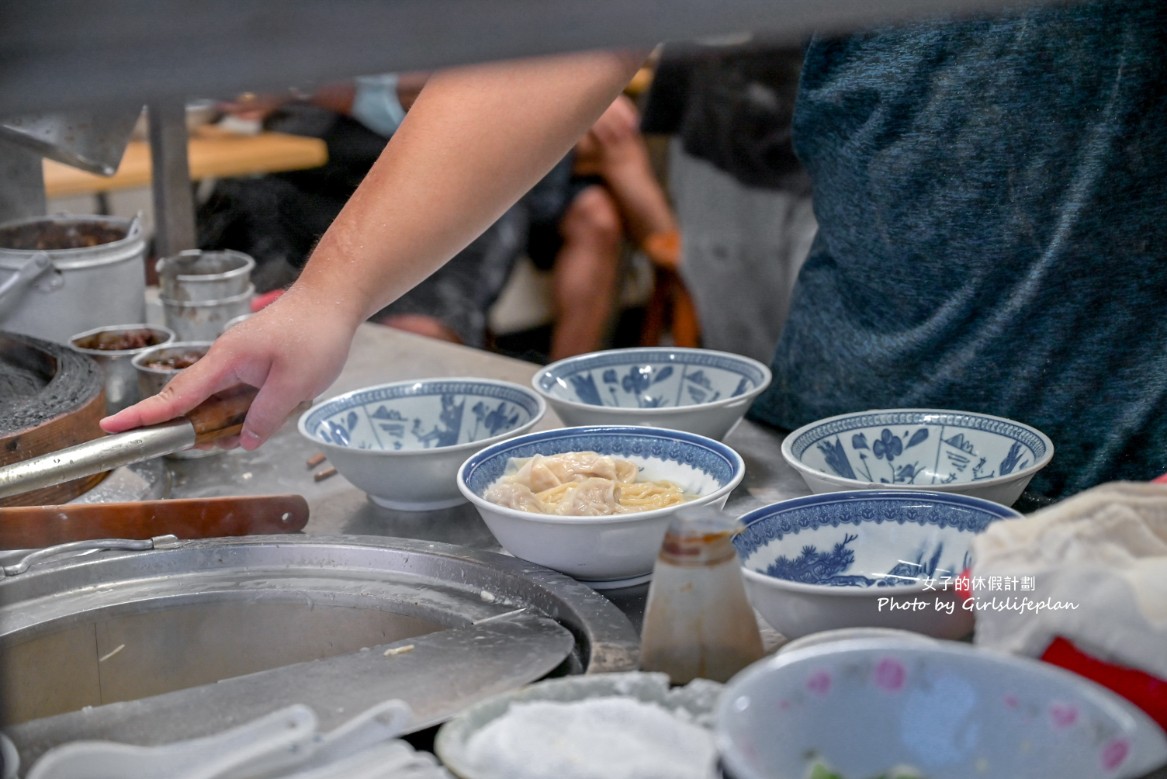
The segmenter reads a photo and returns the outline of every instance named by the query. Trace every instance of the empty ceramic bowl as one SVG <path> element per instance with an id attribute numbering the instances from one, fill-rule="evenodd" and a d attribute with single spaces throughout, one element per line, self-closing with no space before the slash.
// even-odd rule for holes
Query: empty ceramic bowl
<path id="1" fill-rule="evenodd" d="M 439 378 L 383 384 L 355 390 L 318 403 L 302 415 L 297 426 L 302 435 L 323 449 L 336 470 L 379 505 L 389 508 L 420 511 L 449 507 L 465 502 L 456 481 L 458 468 L 471 453 L 532 428 L 546 412 L 546 402 L 529 388 L 507 382 L 474 378 Z"/>
<path id="2" fill-rule="evenodd" d="M 661 347 L 606 350 L 568 358 L 549 365 L 535 375 L 532 382 L 566 425 L 644 425 L 687 431 L 719 440 L 725 437 L 738 423 L 752 402 L 770 383 L 771 373 L 765 365 L 748 357 L 710 350 Z"/>
<path id="3" fill-rule="evenodd" d="M 958 493 L 1013 505 L 1034 475 L 1052 460 L 1054 446 L 1046 435 L 1031 426 L 999 417 L 971 412 L 921 409 L 872 410 L 840 415 L 810 423 L 791 432 L 782 443 L 782 455 L 797 470 L 813 492 L 871 488 L 906 488 Z"/>
<path id="4" fill-rule="evenodd" d="M 501 546 L 515 556 L 560 571 L 599 589 L 627 586 L 648 581 L 671 518 L 687 506 L 724 506 L 728 496 L 744 477 L 744 462 L 734 450 L 719 441 L 681 431 L 635 426 L 595 426 L 556 429 L 531 433 L 489 446 L 468 458 L 459 471 L 458 488 L 475 507 Z M 678 486 L 688 499 L 672 506 L 628 513 L 592 516 L 548 514 L 503 506 L 486 499 L 487 491 L 520 463 L 537 455 L 549 456 L 573 452 L 593 452 L 635 463 L 640 481 L 666 480 Z"/>
<path id="5" fill-rule="evenodd" d="M 1062 779 L 1113 779 L 1137 776 L 1167 759 L 1167 739 L 1150 718 L 1127 701 L 1085 679 L 1045 663 L 954 642 L 913 643 L 862 638 L 785 652 L 753 664 L 729 681 L 718 704 L 715 731 L 724 768 L 731 779 L 806 778 L 816 769 L 850 779 L 884 776 L 944 777 L 948 779 L 982 779 L 986 777 L 1058 777 Z"/>
<path id="6" fill-rule="evenodd" d="M 814 495 L 783 501 L 751 511 L 740 518 L 742 527 L 733 540 L 742 563 L 747 594 L 753 606 L 776 631 L 790 639 L 839 628 L 878 627 L 908 630 L 940 638 L 959 639 L 972 633 L 975 612 L 966 603 L 967 589 L 958 590 L 957 579 L 972 567 L 972 540 L 993 522 L 1021 516 L 1018 512 L 990 501 L 953 494 L 903 490 L 891 491 L 864 490 Z"/>

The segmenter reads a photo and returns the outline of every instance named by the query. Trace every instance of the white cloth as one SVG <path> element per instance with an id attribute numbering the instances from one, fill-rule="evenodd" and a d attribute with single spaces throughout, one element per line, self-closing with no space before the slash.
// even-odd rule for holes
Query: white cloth
<path id="1" fill-rule="evenodd" d="M 810 193 L 747 187 L 709 162 L 686 154 L 679 139 L 670 144 L 669 187 L 683 238 L 680 272 L 696 305 L 703 347 L 742 354 L 769 365 L 784 324 L 794 283 L 818 230 Z"/>
<path id="2" fill-rule="evenodd" d="M 1086 491 L 1020 519 L 993 523 L 974 543 L 973 592 L 977 605 L 975 643 L 1026 656 L 1040 656 L 1055 637 L 1062 636 L 1098 659 L 1138 669 L 1167 680 L 1167 485 L 1114 481 Z M 992 577 L 1031 578 L 1034 590 L 1005 592 L 995 588 L 976 589 L 977 582 L 989 585 L 1006 581 Z M 1039 611 L 1015 609 L 1021 598 L 1049 606 Z"/>

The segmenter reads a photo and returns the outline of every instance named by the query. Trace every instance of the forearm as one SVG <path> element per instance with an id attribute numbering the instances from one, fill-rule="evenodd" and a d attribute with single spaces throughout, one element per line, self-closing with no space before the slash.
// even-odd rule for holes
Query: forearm
<path id="1" fill-rule="evenodd" d="M 447 71 L 433 75 L 383 154 L 322 239 L 293 290 L 336 302 L 337 313 L 354 326 L 416 285 L 486 229 L 570 150 L 638 69 L 639 57 L 631 54 L 591 53 L 536 60 L 491 64 Z"/>

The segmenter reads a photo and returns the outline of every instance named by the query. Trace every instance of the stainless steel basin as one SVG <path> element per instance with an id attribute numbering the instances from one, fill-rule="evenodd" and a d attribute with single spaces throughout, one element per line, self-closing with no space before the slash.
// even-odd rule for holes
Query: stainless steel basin
<path id="1" fill-rule="evenodd" d="M 107 738 L 146 745 L 202 735 L 297 701 L 314 707 L 322 729 L 333 727 L 361 708 L 397 696 L 414 708 L 416 729 L 436 724 L 477 699 L 551 675 L 633 669 L 639 640 L 628 618 L 595 591 L 555 572 L 503 555 L 439 543 L 380 537 L 255 536 L 180 543 L 176 548 L 136 552 L 102 552 L 59 559 L 0 580 L 0 726 L 15 740 L 26 765 L 52 745 L 80 738 Z"/>

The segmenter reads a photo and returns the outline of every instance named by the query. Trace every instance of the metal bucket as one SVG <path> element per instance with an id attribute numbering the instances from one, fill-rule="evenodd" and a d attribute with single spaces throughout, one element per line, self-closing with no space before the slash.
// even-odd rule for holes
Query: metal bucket
<path id="1" fill-rule="evenodd" d="M 115 217 L 61 214 L 0 224 L 0 329 L 66 344 L 73 334 L 103 326 L 146 321 L 145 264 L 146 243 L 138 216 L 131 219 Z"/>

